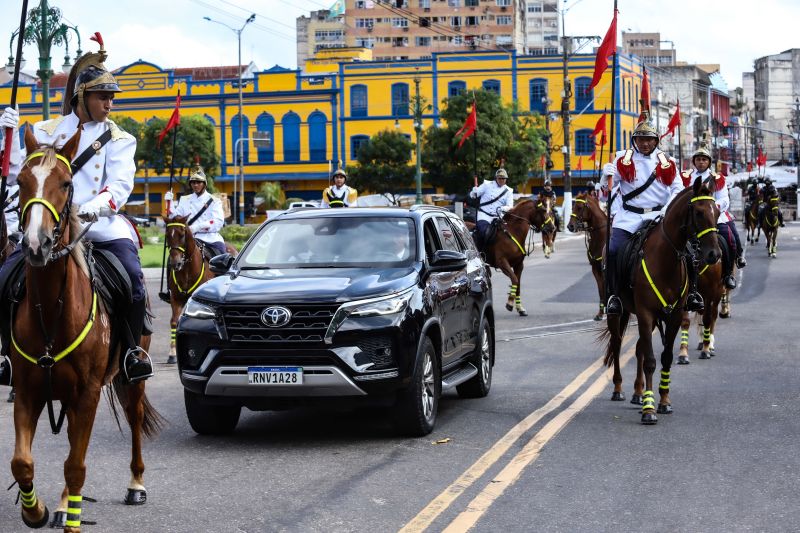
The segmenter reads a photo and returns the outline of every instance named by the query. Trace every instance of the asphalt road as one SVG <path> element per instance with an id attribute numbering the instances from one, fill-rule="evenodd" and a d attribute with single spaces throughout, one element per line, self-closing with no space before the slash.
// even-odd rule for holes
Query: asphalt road
<path id="1" fill-rule="evenodd" d="M 545 260 L 537 249 L 523 272 L 522 299 L 531 316 L 521 318 L 501 308 L 509 282 L 498 272 L 493 276 L 497 315 L 497 359 L 492 390 L 486 399 L 462 400 L 453 392 L 443 398 L 436 430 L 425 439 L 397 438 L 381 410 L 340 411 L 325 409 L 264 413 L 244 412 L 236 433 L 226 437 L 202 437 L 193 433 L 184 415 L 182 392 L 175 366 L 166 366 L 169 308 L 156 299 L 157 326 L 152 353 L 159 367 L 147 387 L 152 402 L 170 423 L 145 449 L 147 505 L 129 508 L 122 503 L 129 477 L 129 434 L 118 430 L 104 401 L 100 407 L 87 459 L 85 494 L 98 500 L 84 505 L 83 520 L 98 522 L 85 531 L 197 532 L 347 532 L 400 531 L 568 531 L 800 531 L 800 460 L 795 453 L 800 426 L 791 409 L 800 398 L 798 343 L 800 224 L 790 223 L 779 237 L 778 259 L 768 259 L 762 243 L 748 250 L 740 287 L 733 295 L 733 318 L 718 323 L 715 358 L 702 362 L 692 348 L 690 365 L 672 367 L 673 415 L 660 415 L 657 426 L 641 426 L 637 406 L 611 401 L 610 371 L 600 368 L 601 346 L 595 341 L 598 324 L 590 321 L 598 304 L 581 237 L 560 242 L 552 259 Z M 62 466 L 67 450 L 66 435 L 51 436 L 44 416 L 34 445 L 37 490 L 52 510 L 63 486 Z M 12 405 L 1 402 L 0 413 L 0 484 L 13 482 L 8 465 L 13 451 Z M 0 531 L 24 531 L 13 489 L 0 498 Z M 623 370 L 624 390 L 630 397 L 634 370 L 630 361 Z M 158 292 L 158 272 L 148 272 L 151 294 Z M 624 345 L 627 354 L 634 340 L 630 329 Z M 698 342 L 695 329 L 691 331 L 691 348 Z"/>

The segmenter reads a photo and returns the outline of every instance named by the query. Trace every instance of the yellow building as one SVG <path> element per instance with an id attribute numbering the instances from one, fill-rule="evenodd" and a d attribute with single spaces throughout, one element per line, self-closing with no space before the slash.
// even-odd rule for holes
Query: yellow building
<path id="1" fill-rule="evenodd" d="M 243 99 L 245 204 L 249 206 L 262 181 L 279 181 L 287 196 L 318 200 L 332 168 L 353 163 L 358 147 L 372 135 L 384 129 L 396 127 L 412 137 L 414 133 L 411 103 L 415 89 L 414 76 L 420 77 L 420 93 L 433 107 L 423 115 L 423 127 L 436 127 L 443 99 L 459 91 L 482 87 L 499 93 L 505 102 L 516 101 L 522 110 L 544 112 L 543 98 L 551 101 L 550 112 L 560 108 L 563 86 L 562 59 L 557 56 L 519 56 L 513 51 L 480 51 L 434 54 L 432 59 L 387 62 L 370 60 L 369 50 L 354 48 L 323 51 L 306 64 L 305 73 L 276 66 L 263 71 L 243 72 Z M 235 66 L 219 70 L 219 76 L 208 75 L 214 70 L 182 69 L 166 70 L 143 60 L 116 70 L 115 74 L 123 91 L 115 100 L 113 113 L 126 115 L 144 123 L 154 117 L 169 118 L 179 89 L 182 96 L 181 115 L 203 115 L 215 126 L 221 162 L 216 188 L 233 199 L 239 197 L 235 183 L 239 170 L 233 153 L 239 134 L 238 73 Z M 569 61 L 569 75 L 573 88 L 570 149 L 573 170 L 582 155 L 584 171 L 572 173 L 575 188 L 592 176 L 587 158 L 593 149 L 591 133 L 603 109 L 610 108 L 611 67 L 593 92 L 586 92 L 594 68 L 594 55 L 575 55 Z M 640 60 L 628 56 L 619 57 L 615 146 L 625 149 L 639 113 Z M 132 200 L 144 200 L 147 194 L 151 213 L 158 213 L 169 177 L 140 169 Z M 34 85 L 20 85 L 18 96 L 22 123 L 41 120 L 41 89 Z M 555 150 L 564 142 L 560 117 L 553 117 L 549 124 Z M 553 184 L 559 189 L 564 160 L 560 151 L 553 151 Z M 269 133 L 272 142 L 269 148 L 256 148 L 251 141 L 257 131 Z M 64 87 L 50 86 L 53 110 L 59 109 Z M 0 103 L 10 101 L 10 86 L 0 86 Z M 534 171 L 530 185 L 540 182 L 541 172 Z"/>

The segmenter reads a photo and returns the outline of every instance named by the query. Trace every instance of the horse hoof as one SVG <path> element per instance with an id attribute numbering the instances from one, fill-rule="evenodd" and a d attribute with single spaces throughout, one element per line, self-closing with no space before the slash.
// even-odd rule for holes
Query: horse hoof
<path id="1" fill-rule="evenodd" d="M 673 410 L 670 404 L 659 404 L 657 407 L 657 413 L 660 414 L 672 414 Z"/>
<path id="2" fill-rule="evenodd" d="M 8 403 L 13 403 L 15 400 L 15 391 L 12 387 L 12 389 L 9 393 L 7 400 Z"/>
<path id="3" fill-rule="evenodd" d="M 52 521 L 51 519 L 49 526 L 52 529 L 63 529 L 66 527 L 67 513 L 63 511 L 57 511 L 53 513 Z"/>
<path id="4" fill-rule="evenodd" d="M 636 405 L 641 405 L 643 404 L 642 397 L 641 395 L 633 394 L 631 398 L 630 403 Z"/>
<path id="5" fill-rule="evenodd" d="M 720 317 L 718 318 L 726 319 L 730 317 L 730 313 L 724 313 L 720 312 L 718 316 Z"/>
<path id="6" fill-rule="evenodd" d="M 655 413 L 651 412 L 647 412 L 642 414 L 641 423 L 644 425 L 653 425 L 657 424 L 658 419 Z"/>
<path id="7" fill-rule="evenodd" d="M 616 391 L 612 393 L 611 401 L 623 401 L 625 400 L 625 396 L 623 392 L 618 392 Z"/>
<path id="8" fill-rule="evenodd" d="M 28 520 L 25 516 L 24 511 L 22 514 L 22 519 L 26 526 L 30 528 L 37 529 L 41 528 L 47 524 L 49 520 L 49 509 L 45 506 L 43 515 L 40 520 L 34 522 Z"/>
<path id="9" fill-rule="evenodd" d="M 594 316 L 593 320 L 595 321 L 599 321 L 603 320 L 603 315 L 602 313 L 598 313 L 598 314 Z"/>
<path id="10" fill-rule="evenodd" d="M 169 355 L 167 360 L 166 363 L 166 364 L 170 365 L 178 363 L 177 362 L 176 356 L 172 355 Z"/>
<path id="11" fill-rule="evenodd" d="M 701 342 L 703 341 L 699 342 L 696 349 L 698 350 L 702 350 L 703 348 L 703 342 Z"/>
<path id="12" fill-rule="evenodd" d="M 702 360 L 709 359 L 710 359 L 711 356 L 710 356 L 709 352 L 705 351 L 701 351 L 701 352 L 698 358 Z"/>
<path id="13" fill-rule="evenodd" d="M 147 499 L 147 495 L 146 490 L 142 489 L 132 489 L 128 488 L 124 503 L 127 505 L 142 505 L 146 503 Z"/>
<path id="14" fill-rule="evenodd" d="M 519 309 L 518 312 L 520 316 L 528 316 L 528 315 L 527 311 L 523 309 Z"/>
<path id="15" fill-rule="evenodd" d="M 510 304 L 506 304 L 505 306 L 508 311 L 512 311 L 514 310 L 514 306 Z"/>
<path id="16" fill-rule="evenodd" d="M 689 358 L 688 356 L 680 355 L 678 358 L 677 364 L 681 365 L 685 365 L 690 364 Z"/>

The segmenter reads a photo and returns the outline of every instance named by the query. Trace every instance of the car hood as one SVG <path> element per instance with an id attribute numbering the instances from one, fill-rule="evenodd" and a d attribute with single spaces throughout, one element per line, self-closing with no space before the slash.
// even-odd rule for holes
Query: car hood
<path id="1" fill-rule="evenodd" d="M 419 277 L 419 271 L 413 267 L 379 269 L 348 268 L 336 269 L 327 268 L 311 269 L 274 269 L 255 271 L 241 271 L 236 274 L 226 274 L 210 280 L 195 291 L 193 298 L 221 304 L 263 304 L 269 302 L 294 303 L 317 303 L 342 302 L 382 296 L 399 292 L 416 284 Z"/>

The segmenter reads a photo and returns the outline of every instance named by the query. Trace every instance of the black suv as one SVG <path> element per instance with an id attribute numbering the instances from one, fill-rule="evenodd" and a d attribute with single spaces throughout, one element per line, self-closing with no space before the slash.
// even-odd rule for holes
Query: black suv
<path id="1" fill-rule="evenodd" d="M 301 210 L 285 213 L 263 224 L 235 259 L 226 254 L 212 259 L 212 269 L 223 274 L 198 288 L 186 305 L 177 328 L 177 356 L 188 418 L 194 431 L 204 434 L 228 433 L 236 427 L 242 406 L 255 410 L 281 409 L 310 402 L 329 402 L 338 398 L 375 401 L 391 405 L 396 426 L 405 434 L 420 436 L 433 431 L 441 392 L 454 386 L 463 397 L 485 397 L 490 390 L 494 357 L 494 320 L 489 273 L 461 219 L 444 209 L 431 206 L 417 206 L 407 209 L 397 208 Z"/>

